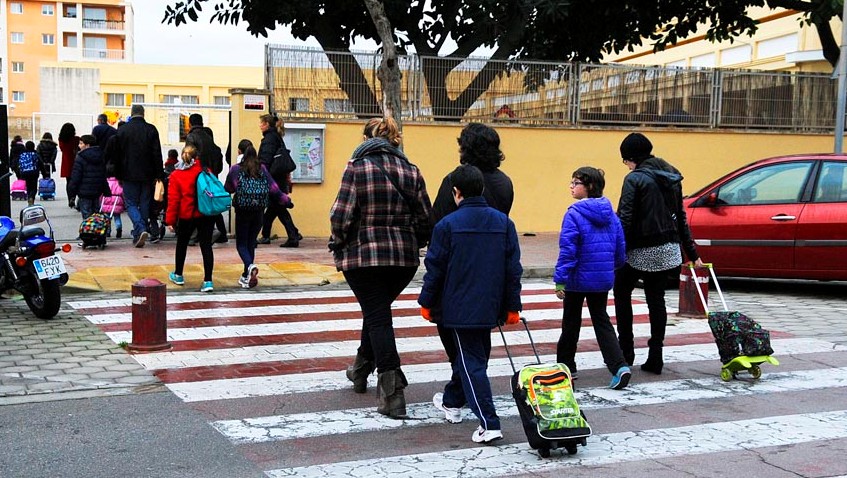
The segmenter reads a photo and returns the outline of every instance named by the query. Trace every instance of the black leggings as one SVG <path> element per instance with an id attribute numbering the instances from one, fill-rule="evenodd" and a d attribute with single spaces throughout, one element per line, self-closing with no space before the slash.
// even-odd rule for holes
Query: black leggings
<path id="1" fill-rule="evenodd" d="M 204 282 L 212 281 L 212 277 L 214 265 L 214 258 L 211 241 L 212 233 L 215 221 L 215 217 L 211 216 L 204 216 L 194 219 L 180 219 L 177 226 L 177 241 L 175 253 L 175 266 L 174 273 L 182 276 L 189 242 L 193 233 L 196 228 L 198 235 L 198 243 L 202 254 L 204 270 Z"/>

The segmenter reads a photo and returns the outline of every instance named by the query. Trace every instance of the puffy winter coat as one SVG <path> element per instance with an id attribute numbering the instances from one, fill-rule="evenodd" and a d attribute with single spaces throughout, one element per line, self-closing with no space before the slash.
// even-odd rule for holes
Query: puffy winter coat
<path id="1" fill-rule="evenodd" d="M 450 328 L 494 328 L 506 315 L 507 311 L 521 311 L 521 279 L 520 249 L 514 223 L 504 214 L 488 206 L 483 196 L 463 199 L 456 211 L 448 215 L 435 226 L 425 260 L 426 272 L 418 301 L 423 307 L 441 309 L 441 325 Z"/>
<path id="2" fill-rule="evenodd" d="M 76 156 L 68 186 L 68 194 L 84 198 L 98 198 L 102 195 L 107 194 L 111 194 L 106 177 L 105 163 L 102 150 L 97 146 L 91 146 L 79 152 Z"/>
<path id="3" fill-rule="evenodd" d="M 112 196 L 104 196 L 101 199 L 103 206 L 103 211 L 107 213 L 121 214 L 125 211 L 125 207 L 123 197 L 123 190 L 118 179 L 111 177 L 106 179 L 107 180 Z"/>
<path id="4" fill-rule="evenodd" d="M 194 219 L 202 216 L 198 209 L 197 200 L 197 189 L 196 182 L 201 170 L 201 166 L 199 161 L 195 161 L 188 169 L 176 169 L 170 175 L 168 180 L 167 207 L 165 221 L 166 225 L 176 225 L 179 219 Z"/>
<path id="5" fill-rule="evenodd" d="M 622 226 L 608 198 L 602 197 L 581 199 L 569 207 L 563 218 L 559 241 L 560 250 L 554 274 L 554 282 L 565 286 L 566 290 L 584 292 L 606 292 L 612 289 L 614 282 L 615 270 L 623 266 L 626 260 L 626 246 Z"/>

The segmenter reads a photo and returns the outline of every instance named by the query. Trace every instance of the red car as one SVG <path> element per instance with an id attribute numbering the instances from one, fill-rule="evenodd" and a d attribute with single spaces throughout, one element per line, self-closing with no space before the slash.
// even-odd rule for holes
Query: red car
<path id="1" fill-rule="evenodd" d="M 704 261 L 714 263 L 718 274 L 729 276 L 831 280 L 847 280 L 847 154 L 804 154 L 763 159 L 732 172 L 685 199 L 684 204 L 693 236 Z"/>

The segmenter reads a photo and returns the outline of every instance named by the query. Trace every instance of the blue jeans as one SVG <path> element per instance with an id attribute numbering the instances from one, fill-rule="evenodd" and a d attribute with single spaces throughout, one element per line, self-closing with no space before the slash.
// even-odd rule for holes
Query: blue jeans
<path id="1" fill-rule="evenodd" d="M 257 236 L 262 227 L 263 221 L 263 210 L 254 211 L 236 210 L 235 220 L 236 246 L 237 251 L 244 265 L 243 276 L 246 276 L 248 267 L 255 262 L 255 251 L 257 243 Z"/>
<path id="2" fill-rule="evenodd" d="M 142 232 L 147 232 L 147 226 L 149 218 L 149 207 L 152 196 L 153 186 L 153 181 L 122 181 L 124 199 L 127 213 L 133 225 L 132 234 L 133 241 L 136 241 Z"/>
<path id="3" fill-rule="evenodd" d="M 487 370 L 491 347 L 491 329 L 456 329 L 444 328 L 453 333 L 457 354 L 456 360 L 453 364 L 453 376 L 445 387 L 443 399 L 444 405 L 453 408 L 460 408 L 465 402 L 479 420 L 482 427 L 486 430 L 501 430 L 501 425 L 494 406 L 490 383 L 487 374 Z M 460 381 L 456 383 L 457 375 Z"/>
<path id="4" fill-rule="evenodd" d="M 77 197 L 77 206 L 82 217 L 84 219 L 90 216 L 94 212 L 98 211 L 99 202 L 99 198 L 91 198 Z"/>

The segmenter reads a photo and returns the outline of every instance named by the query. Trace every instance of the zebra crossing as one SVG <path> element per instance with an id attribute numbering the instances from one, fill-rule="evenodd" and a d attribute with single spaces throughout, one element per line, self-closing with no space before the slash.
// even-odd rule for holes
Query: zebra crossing
<path id="1" fill-rule="evenodd" d="M 662 376 L 643 373 L 635 367 L 631 385 L 621 392 L 606 388 L 609 376 L 597 347 L 586 308 L 577 358 L 576 394 L 595 432 L 575 456 L 554 452 L 550 459 L 542 459 L 527 445 L 508 386 L 512 370 L 498 333 L 493 339 L 489 374 L 505 437 L 498 445 L 480 447 L 469 440 L 477 420 L 465 409 L 462 424 L 448 424 L 429 401 L 451 374 L 435 328 L 420 317 L 416 298 L 420 288 L 408 287 L 394 304 L 395 332 L 405 374 L 411 384 L 406 390 L 409 419 L 395 421 L 376 413 L 375 375 L 371 377 L 367 395 L 354 394 L 343 372 L 355 355 L 361 323 L 359 308 L 351 292 L 347 289 L 176 295 L 168 296 L 168 339 L 174 347 L 168 351 L 133 355 L 136 360 L 159 377 L 176 396 L 205 415 L 211 425 L 270 477 L 299 476 L 444 476 L 511 476 L 637 464 L 655 460 L 693 460 L 700 455 L 738 453 L 774 447 L 798 447 L 828 443 L 847 443 L 847 347 L 784 333 L 757 318 L 772 334 L 772 345 L 782 365 L 765 368 L 761 380 L 720 381 L 717 349 L 705 319 L 672 318 L 668 327 Z M 522 295 L 524 310 L 542 361 L 553 361 L 561 324 L 561 304 L 547 282 L 526 282 Z M 131 341 L 131 299 L 73 301 L 69 303 L 117 343 Z M 521 327 L 505 328 L 506 338 L 518 366 L 534 360 L 528 337 Z M 645 303 L 635 303 L 636 365 L 645 359 L 649 326 Z M 846 466 L 833 458 L 831 475 L 847 474 Z M 610 298 L 607 311 L 614 317 L 614 298 Z"/>

